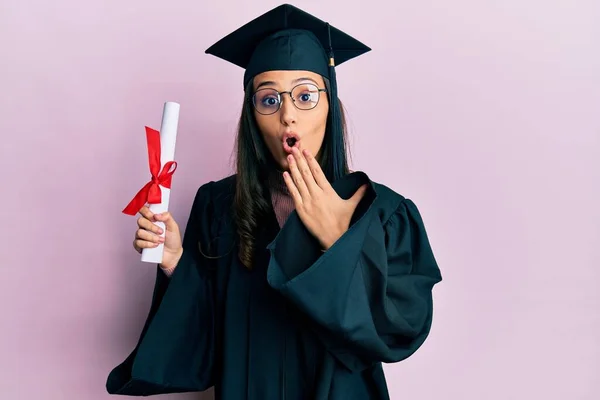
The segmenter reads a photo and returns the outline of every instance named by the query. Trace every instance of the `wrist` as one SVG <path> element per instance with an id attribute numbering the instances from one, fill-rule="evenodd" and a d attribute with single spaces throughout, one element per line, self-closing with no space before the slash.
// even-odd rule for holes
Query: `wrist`
<path id="1" fill-rule="evenodd" d="M 335 242 L 342 236 L 345 231 L 340 231 L 339 233 L 335 234 L 333 234 L 321 242 L 322 251 L 325 252 L 325 251 L 329 250 L 330 246 L 331 248 Z"/>
<path id="2" fill-rule="evenodd" d="M 172 260 L 170 260 L 167 262 L 163 262 L 159 264 L 162 269 L 168 270 L 172 269 L 177 266 L 183 254 L 183 248 L 180 248 L 174 255 Z"/>

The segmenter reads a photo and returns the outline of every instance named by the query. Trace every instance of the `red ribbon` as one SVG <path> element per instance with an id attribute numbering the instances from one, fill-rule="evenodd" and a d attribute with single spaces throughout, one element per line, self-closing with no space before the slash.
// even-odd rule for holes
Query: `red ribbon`
<path id="1" fill-rule="evenodd" d="M 134 215 L 147 203 L 152 204 L 156 204 L 160 203 L 162 198 L 160 186 L 171 189 L 172 176 L 178 166 L 175 161 L 168 161 L 160 171 L 160 161 L 161 155 L 160 132 L 145 126 L 146 132 L 150 172 L 151 172 L 151 179 L 135 196 L 122 212 L 129 215 Z M 169 170 L 174 166 L 173 171 Z"/>

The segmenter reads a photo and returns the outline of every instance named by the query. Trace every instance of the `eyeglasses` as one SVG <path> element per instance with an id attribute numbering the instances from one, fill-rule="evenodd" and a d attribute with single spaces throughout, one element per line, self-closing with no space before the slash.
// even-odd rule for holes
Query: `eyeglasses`
<path id="1" fill-rule="evenodd" d="M 282 102 L 282 95 L 288 93 L 295 107 L 301 110 L 310 110 L 317 106 L 320 98 L 320 92 L 325 92 L 328 90 L 319 88 L 313 84 L 299 84 L 290 91 L 285 91 L 281 92 L 270 88 L 260 89 L 254 93 L 252 100 L 254 107 L 260 114 L 267 115 L 274 114 L 280 109 Z"/>

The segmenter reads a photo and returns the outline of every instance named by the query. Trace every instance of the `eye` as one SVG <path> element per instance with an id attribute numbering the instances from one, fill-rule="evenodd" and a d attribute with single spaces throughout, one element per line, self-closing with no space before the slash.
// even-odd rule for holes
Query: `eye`
<path id="1" fill-rule="evenodd" d="M 299 100 L 303 102 L 306 102 L 311 101 L 312 97 L 313 96 L 309 93 L 303 93 L 299 96 Z"/>
<path id="2" fill-rule="evenodd" d="M 261 98 L 260 101 L 261 105 L 265 106 L 266 107 L 274 107 L 278 106 L 278 99 L 276 96 L 272 95 L 268 95 Z"/>
<path id="3" fill-rule="evenodd" d="M 301 103 L 303 108 L 311 107 L 318 102 L 319 94 L 318 88 L 312 84 L 300 84 L 293 89 L 293 96 L 299 106 Z"/>

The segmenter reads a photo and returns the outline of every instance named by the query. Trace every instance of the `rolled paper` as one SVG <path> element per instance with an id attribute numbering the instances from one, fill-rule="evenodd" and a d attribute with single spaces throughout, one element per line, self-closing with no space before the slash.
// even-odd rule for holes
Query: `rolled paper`
<path id="1" fill-rule="evenodd" d="M 169 210 L 169 205 L 172 177 L 177 165 L 174 160 L 179 118 L 180 104 L 173 102 L 166 102 L 164 105 L 160 132 L 146 126 L 146 134 L 148 147 L 149 163 L 151 174 L 151 180 L 140 190 L 122 212 L 134 216 L 146 203 L 153 214 L 163 213 Z M 142 249 L 141 262 L 161 263 L 164 252 L 164 244 L 160 243 L 157 247 Z M 166 232 L 165 223 L 158 221 L 152 222 L 164 231 L 160 236 L 164 237 Z"/>

